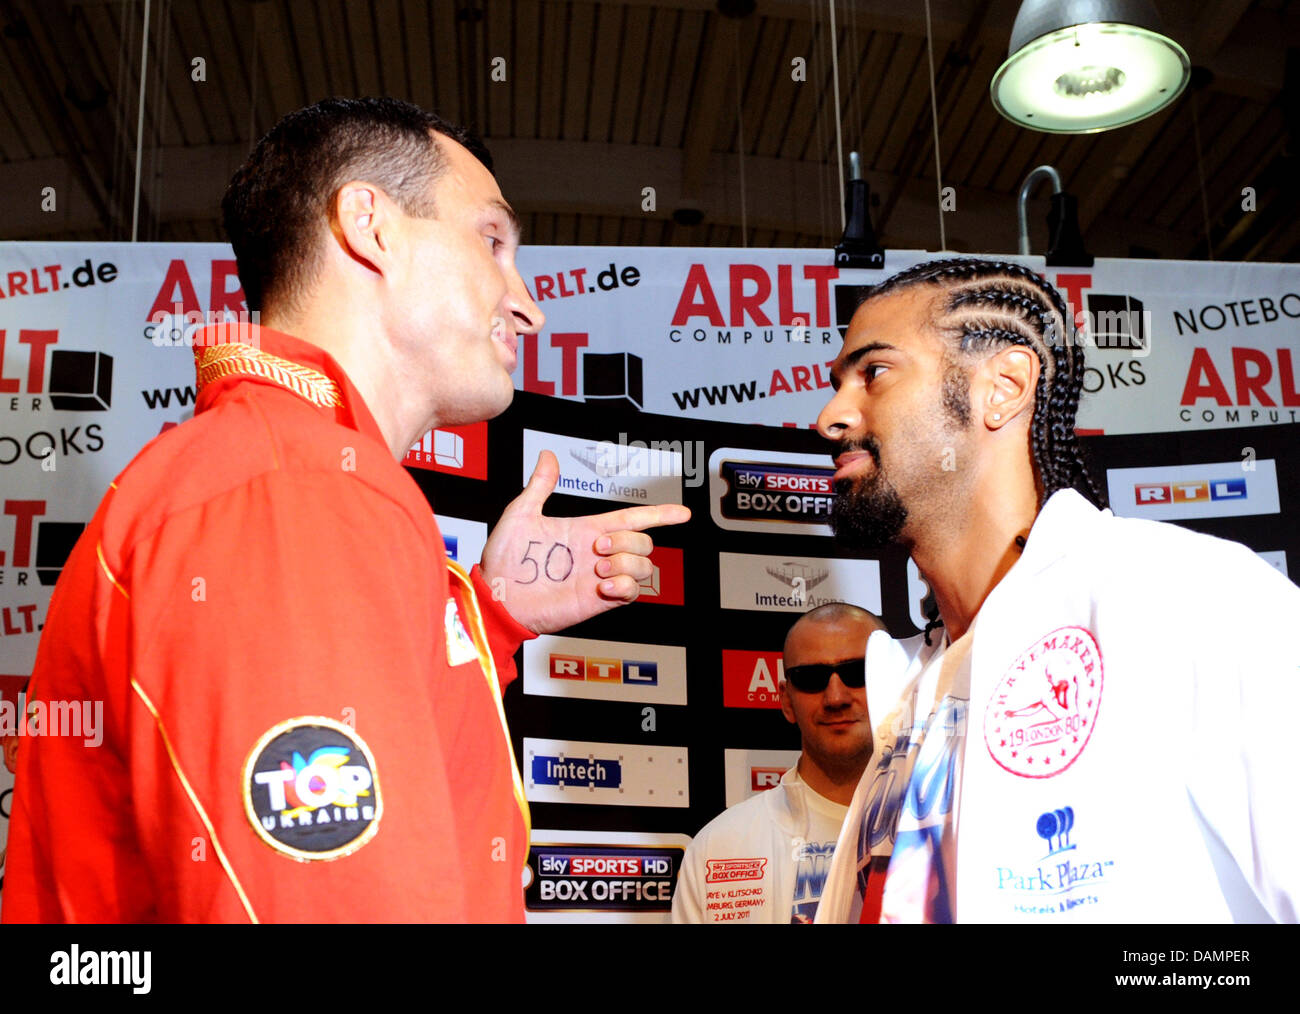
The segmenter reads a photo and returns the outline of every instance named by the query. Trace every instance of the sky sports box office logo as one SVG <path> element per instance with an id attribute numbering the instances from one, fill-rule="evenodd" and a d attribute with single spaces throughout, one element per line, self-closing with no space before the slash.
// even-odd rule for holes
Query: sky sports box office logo
<path id="1" fill-rule="evenodd" d="M 525 921 L 532 923 L 564 922 L 645 923 L 667 923 L 670 919 L 672 897 L 690 836 L 679 833 L 533 829 L 529 856 L 524 871 Z"/>
<path id="2" fill-rule="evenodd" d="M 1247 459 L 1191 465 L 1107 469 L 1109 501 L 1115 515 L 1160 520 L 1181 520 L 1280 513 L 1280 506 L 1275 459 Z"/>
<path id="3" fill-rule="evenodd" d="M 832 602 L 849 602 L 879 614 L 881 610 L 879 561 L 832 558 L 777 556 L 719 552 L 720 606 L 725 609 L 769 611 L 801 613 Z"/>
<path id="4" fill-rule="evenodd" d="M 687 700 L 685 647 L 678 646 L 599 640 L 548 635 L 542 635 L 523 644 L 524 693 L 536 695 L 685 706 Z"/>
<path id="5" fill-rule="evenodd" d="M 808 454 L 727 447 L 714 450 L 709 460 L 711 516 L 720 528 L 736 531 L 830 536 L 831 532 L 828 522 L 835 497 L 833 486 L 834 467 L 826 454 Z"/>
<path id="6" fill-rule="evenodd" d="M 538 739 L 525 737 L 523 743 L 523 762 L 527 800 L 531 802 L 580 803 L 631 806 L 689 807 L 687 748 L 683 747 Z"/>

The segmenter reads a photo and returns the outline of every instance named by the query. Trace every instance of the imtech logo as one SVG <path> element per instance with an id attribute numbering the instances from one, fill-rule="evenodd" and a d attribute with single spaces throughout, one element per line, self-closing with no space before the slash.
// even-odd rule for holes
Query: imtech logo
<path id="1" fill-rule="evenodd" d="M 542 635 L 524 644 L 524 693 L 548 696 L 576 697 L 598 700 L 686 705 L 686 655 L 684 647 Z"/>
<path id="2" fill-rule="evenodd" d="M 1173 520 L 1280 513 L 1275 459 L 1249 459 L 1196 465 L 1113 469 L 1107 471 L 1108 490 L 1111 507 L 1116 515 L 1161 520 Z"/>
<path id="3" fill-rule="evenodd" d="M 533 802 L 579 803 L 685 808 L 689 806 L 687 749 L 683 747 L 604 743 L 525 738 L 523 742 L 523 764 L 526 798 Z"/>

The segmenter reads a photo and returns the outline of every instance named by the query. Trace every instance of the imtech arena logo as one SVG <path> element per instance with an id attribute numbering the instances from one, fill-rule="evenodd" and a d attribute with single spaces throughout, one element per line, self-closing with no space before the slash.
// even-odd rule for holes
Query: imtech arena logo
<path id="1" fill-rule="evenodd" d="M 525 873 L 525 906 L 529 911 L 586 910 L 660 912 L 670 911 L 673 892 L 684 852 L 681 847 L 593 845 L 533 844 Z"/>
<path id="2" fill-rule="evenodd" d="M 775 280 L 766 268 L 757 264 L 729 264 L 725 282 L 715 275 L 712 279 L 704 263 L 690 265 L 666 336 L 671 343 L 734 345 L 742 348 L 753 342 L 834 345 L 835 330 L 831 318 L 831 283 L 840 276 L 838 267 L 810 264 L 801 265 L 801 280 L 796 293 L 795 265 L 777 265 Z"/>
<path id="3" fill-rule="evenodd" d="M 560 391 L 556 391 L 556 382 L 539 376 L 539 366 L 541 335 L 519 334 L 520 363 L 523 373 L 518 386 L 524 391 L 568 398 L 581 398 L 586 401 L 625 402 L 639 411 L 644 407 L 643 363 L 641 357 L 630 353 L 582 353 L 589 343 L 589 332 L 560 332 L 549 335 L 549 346 L 560 351 Z M 581 390 L 578 381 L 580 365 L 582 376 Z"/>
<path id="4" fill-rule="evenodd" d="M 783 658 L 781 651 L 757 651 L 741 649 L 722 649 L 723 707 L 776 709 L 780 707 L 779 683 L 784 679 Z"/>
<path id="5" fill-rule="evenodd" d="M 34 567 L 40 586 L 53 586 L 86 525 L 81 522 L 66 522 L 47 520 L 35 521 L 47 512 L 47 500 L 9 500 L 2 501 L 2 515 L 14 519 L 13 534 L 7 548 L 0 548 L 0 568 L 18 568 L 14 583 L 18 586 L 27 586 L 30 569 Z M 0 546 L 4 546 L 3 529 L 0 529 Z M 5 570 L 0 569 L 0 583 L 4 582 Z M 29 614 L 26 623 L 29 633 L 31 628 L 31 619 Z M 10 629 L 7 621 L 5 633 L 17 633 Z"/>
<path id="6" fill-rule="evenodd" d="M 471 424 L 431 430 L 409 449 L 402 462 L 405 466 L 458 475 L 481 480 L 487 479 L 488 427 L 486 421 Z"/>
<path id="7" fill-rule="evenodd" d="M 1099 904 L 1098 894 L 1104 890 L 1108 875 L 1115 865 L 1113 859 L 1086 858 L 1071 836 L 1075 825 L 1075 812 L 1071 806 L 1043 812 L 1033 823 L 1033 832 L 1045 843 L 1048 852 L 1040 858 L 1024 865 L 995 867 L 996 889 L 1012 899 L 1011 909 L 1019 914 L 1054 915 L 1069 911 L 1079 906 Z"/>
<path id="8" fill-rule="evenodd" d="M 66 411 L 106 411 L 111 405 L 113 357 L 103 352 L 51 348 L 59 342 L 59 330 L 25 329 L 14 332 L 0 329 L 0 403 L 12 410 L 43 411 L 46 407 Z M 0 446 L 0 463 L 11 463 L 16 457 L 5 462 L 6 451 Z M 22 370 L 22 347 L 26 347 L 26 371 Z M 7 338 L 16 339 L 17 348 L 9 347 L 7 355 Z M 11 437 L 5 437 L 11 446 L 20 442 Z M 98 425 L 94 424 L 93 428 L 98 439 Z"/>

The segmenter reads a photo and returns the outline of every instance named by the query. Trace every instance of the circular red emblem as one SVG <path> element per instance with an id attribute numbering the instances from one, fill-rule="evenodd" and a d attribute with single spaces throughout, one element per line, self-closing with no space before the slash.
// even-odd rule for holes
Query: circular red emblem
<path id="1" fill-rule="evenodd" d="M 1100 650 L 1091 632 L 1079 626 L 1061 627 L 1040 638 L 1013 663 L 995 689 L 984 716 L 984 738 L 991 757 L 1001 768 L 1020 777 L 1047 778 L 1063 772 L 1080 756 L 1092 733 L 1100 705 L 1103 683 L 1103 668 Z"/>

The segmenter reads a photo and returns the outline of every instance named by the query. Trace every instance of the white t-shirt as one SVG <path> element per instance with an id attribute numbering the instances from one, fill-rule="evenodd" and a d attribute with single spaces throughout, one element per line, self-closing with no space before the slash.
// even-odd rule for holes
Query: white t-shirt
<path id="1" fill-rule="evenodd" d="M 893 847 L 884 888 L 881 911 L 881 922 L 954 923 L 955 917 L 956 827 L 961 791 L 961 766 L 965 743 L 970 694 L 969 634 L 940 648 L 920 672 L 909 694 L 904 697 L 896 719 L 897 739 L 887 746 L 890 767 L 898 765 L 897 782 L 901 789 L 875 817 L 882 831 L 892 826 Z"/>

